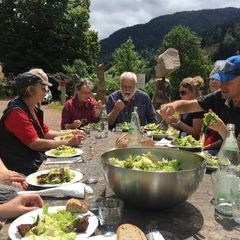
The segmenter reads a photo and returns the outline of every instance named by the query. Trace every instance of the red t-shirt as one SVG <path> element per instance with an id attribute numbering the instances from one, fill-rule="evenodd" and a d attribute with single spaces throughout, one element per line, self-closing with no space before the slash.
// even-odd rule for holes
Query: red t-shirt
<path id="1" fill-rule="evenodd" d="M 38 138 L 39 138 L 38 134 L 28 116 L 25 112 L 20 109 L 14 109 L 7 115 L 4 121 L 5 128 L 19 139 L 23 144 L 28 145 L 32 143 Z M 43 125 L 43 129 L 41 126 L 37 118 L 36 120 L 43 132 L 43 134 L 47 133 L 49 131 L 48 127 L 44 124 Z"/>
<path id="2" fill-rule="evenodd" d="M 89 98 L 87 102 L 79 102 L 79 101 L 76 95 L 66 102 L 62 111 L 62 115 L 61 128 L 64 129 L 64 125 L 66 124 L 70 124 L 75 120 L 79 120 L 86 119 L 86 120 L 85 124 L 97 122 L 100 119 L 95 117 L 94 116 L 94 107 L 97 103 L 96 99 L 92 98 Z"/>
<path id="3" fill-rule="evenodd" d="M 220 139 L 222 139 L 220 135 L 215 131 L 211 129 L 208 129 L 207 132 L 206 136 L 205 134 L 205 139 L 204 146 L 207 146 L 211 144 Z"/>

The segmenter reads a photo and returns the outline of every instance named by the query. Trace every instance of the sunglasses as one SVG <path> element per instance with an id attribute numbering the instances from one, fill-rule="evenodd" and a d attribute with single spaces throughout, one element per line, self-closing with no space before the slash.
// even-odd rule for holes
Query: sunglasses
<path id="1" fill-rule="evenodd" d="M 179 95 L 182 95 L 183 96 L 187 94 L 187 92 L 183 90 L 184 91 L 179 91 Z"/>

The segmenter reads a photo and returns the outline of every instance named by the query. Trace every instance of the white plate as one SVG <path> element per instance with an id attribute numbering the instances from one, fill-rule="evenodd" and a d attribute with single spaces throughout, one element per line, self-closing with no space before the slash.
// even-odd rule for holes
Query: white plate
<path id="1" fill-rule="evenodd" d="M 111 236 L 97 235 L 98 236 L 93 236 L 88 238 L 88 240 L 116 240 L 117 238 L 116 237 L 118 236 L 115 235 Z"/>
<path id="2" fill-rule="evenodd" d="M 77 182 L 81 180 L 83 176 L 79 171 L 71 170 L 70 168 L 70 171 L 74 172 L 75 176 L 70 182 L 68 182 L 57 184 L 38 184 L 37 181 L 37 176 L 48 173 L 50 169 L 48 170 L 44 170 L 36 172 L 31 174 L 26 177 L 26 182 L 31 185 L 33 186 L 44 187 L 55 187 L 70 184 Z"/>
<path id="3" fill-rule="evenodd" d="M 58 155 L 54 155 L 52 152 L 53 149 L 49 150 L 45 152 L 45 155 L 49 157 L 62 158 L 68 158 L 81 155 L 83 152 L 81 149 L 75 148 L 76 152 L 76 153 L 71 155 L 65 156 Z"/>
<path id="4" fill-rule="evenodd" d="M 10 226 L 8 231 L 9 237 L 13 240 L 17 240 L 21 239 L 28 240 L 30 239 L 26 237 L 25 238 L 21 238 L 16 227 L 22 224 L 32 224 L 35 220 L 37 217 L 37 215 L 42 215 L 42 208 L 35 210 L 25 214 L 19 217 L 15 220 L 14 220 Z M 88 211 L 87 213 L 83 214 L 75 214 L 78 216 L 91 215 L 89 218 L 89 224 L 87 229 L 85 233 L 77 234 L 76 240 L 81 240 L 86 239 L 93 234 L 98 225 L 98 220 L 97 218 L 92 212 Z M 49 212 L 56 212 L 56 211 L 61 209 L 65 209 L 65 206 L 57 206 L 53 207 L 49 207 Z"/>

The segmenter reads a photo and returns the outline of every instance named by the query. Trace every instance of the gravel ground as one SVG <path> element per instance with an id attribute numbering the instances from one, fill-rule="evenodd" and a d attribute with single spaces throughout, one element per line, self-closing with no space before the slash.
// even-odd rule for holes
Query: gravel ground
<path id="1" fill-rule="evenodd" d="M 58 130 L 60 129 L 61 117 L 61 111 L 59 110 L 52 109 L 47 106 L 49 105 L 44 105 L 43 104 L 42 109 L 44 112 L 44 121 L 50 129 L 54 130 Z M 9 100 L 0 100 L 0 118 L 2 115 L 3 111 L 6 107 Z"/>

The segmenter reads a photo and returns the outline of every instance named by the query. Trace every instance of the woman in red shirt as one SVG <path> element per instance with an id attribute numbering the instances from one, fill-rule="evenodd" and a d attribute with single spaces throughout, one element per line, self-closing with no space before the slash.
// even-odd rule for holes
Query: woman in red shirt
<path id="1" fill-rule="evenodd" d="M 69 140 L 54 140 L 54 137 L 65 134 L 59 131 L 50 130 L 44 122 L 43 119 L 43 111 L 37 107 L 38 103 L 42 101 L 48 88 L 51 84 L 39 75 L 28 72 L 26 72 L 18 75 L 15 80 L 18 94 L 18 97 L 9 102 L 8 106 L 5 110 L 0 121 L 0 133 L 1 137 L 0 142 L 0 154 L 3 161 L 7 168 L 24 174 L 28 174 L 36 171 L 44 159 L 43 152 L 49 149 L 55 148 L 61 145 L 76 146 L 85 138 L 85 134 L 83 132 L 79 131 L 74 132 L 74 136 Z"/>
<path id="2" fill-rule="evenodd" d="M 90 80 L 84 79 L 80 79 L 75 86 L 75 93 L 73 97 L 65 103 L 65 105 L 62 111 L 62 115 L 61 128 L 64 129 L 74 129 L 78 128 L 83 125 L 87 125 L 88 123 L 92 123 L 97 122 L 99 121 L 100 113 L 101 113 L 102 105 L 101 101 L 96 102 L 96 99 L 92 98 L 92 91 L 93 85 Z"/>

